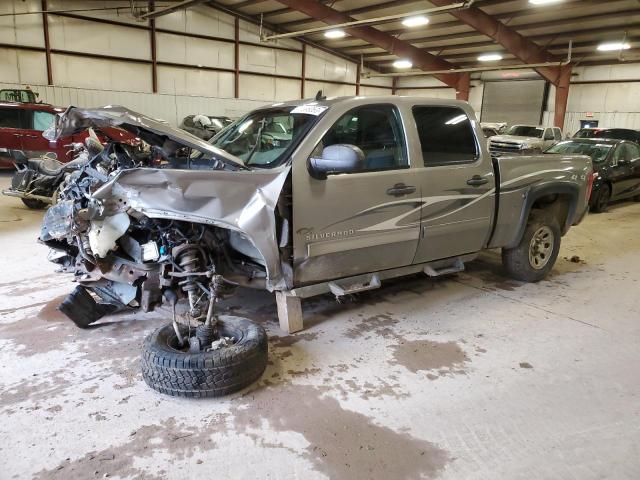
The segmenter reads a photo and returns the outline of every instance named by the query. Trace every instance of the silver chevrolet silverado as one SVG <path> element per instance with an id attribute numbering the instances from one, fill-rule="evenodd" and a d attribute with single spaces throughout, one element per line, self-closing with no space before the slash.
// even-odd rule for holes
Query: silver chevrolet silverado
<path id="1" fill-rule="evenodd" d="M 489 139 L 489 150 L 494 156 L 524 154 L 528 155 L 540 153 L 559 141 L 562 140 L 562 133 L 560 129 L 556 127 L 551 127 L 524 125 L 513 125 L 500 134 L 493 136 Z"/>
<path id="2" fill-rule="evenodd" d="M 405 97 L 352 97 L 324 99 L 320 94 L 315 99 L 273 104 L 248 113 L 207 143 L 187 133 L 121 107 L 82 109 L 71 107 L 58 118 L 51 139 L 90 128 L 117 127 L 129 131 L 151 146 L 143 153 L 124 144 L 110 143 L 67 179 L 56 204 L 45 213 L 40 240 L 52 248 L 51 258 L 79 284 L 59 308 L 79 326 L 85 327 L 112 311 L 141 309 L 147 311 L 163 303 L 173 311 L 172 321 L 146 338 L 142 358 L 143 377 L 151 387 L 166 394 L 185 396 L 217 396 L 242 388 L 260 377 L 268 359 L 265 329 L 250 320 L 218 314 L 216 302 L 239 285 L 275 292 L 281 326 L 289 332 L 302 329 L 301 298 L 330 292 L 338 297 L 377 288 L 387 279 L 422 272 L 432 277 L 460 271 L 484 249 L 501 248 L 506 275 L 530 283 L 544 279 L 556 261 L 562 236 L 585 215 L 593 179 L 591 161 L 587 156 L 543 155 L 532 157 L 491 157 L 473 109 L 465 102 Z"/>

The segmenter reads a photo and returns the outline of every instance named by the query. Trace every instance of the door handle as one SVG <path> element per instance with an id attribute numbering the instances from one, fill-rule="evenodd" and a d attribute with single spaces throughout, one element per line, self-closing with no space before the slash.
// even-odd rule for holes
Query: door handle
<path id="1" fill-rule="evenodd" d="M 480 186 L 485 184 L 488 183 L 488 179 L 484 178 L 479 175 L 474 175 L 471 179 L 467 180 L 467 184 L 471 186 Z"/>
<path id="2" fill-rule="evenodd" d="M 26 136 L 24 137 L 35 139 L 40 138 L 36 135 L 33 135 L 27 134 L 23 136 Z"/>
<path id="3" fill-rule="evenodd" d="M 24 136 L 22 134 L 18 134 L 17 133 L 13 134 L 14 137 L 18 137 L 19 138 Z"/>
<path id="4" fill-rule="evenodd" d="M 392 187 L 386 190 L 386 194 L 391 196 L 398 197 L 413 193 L 416 191 L 416 188 L 412 186 L 408 186 L 403 183 L 397 183 Z"/>

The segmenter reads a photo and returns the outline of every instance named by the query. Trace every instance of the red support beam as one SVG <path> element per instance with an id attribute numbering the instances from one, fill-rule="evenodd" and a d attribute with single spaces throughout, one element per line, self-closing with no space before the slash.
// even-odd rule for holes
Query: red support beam
<path id="1" fill-rule="evenodd" d="M 513 29 L 505 25 L 495 18 L 476 7 L 471 7 L 466 9 L 450 12 L 454 16 L 462 22 L 470 26 L 479 32 L 492 38 L 520 60 L 528 64 L 552 62 L 560 62 L 561 60 Z M 541 76 L 555 85 L 558 81 L 560 76 L 560 69 L 556 67 L 539 67 L 535 69 Z M 435 6 L 445 6 L 455 2 L 448 0 L 430 0 Z"/>
<path id="2" fill-rule="evenodd" d="M 42 0 L 41 4 L 42 16 L 43 30 L 45 50 L 46 67 L 47 75 L 47 79 L 48 85 L 53 85 L 52 69 L 51 60 L 51 52 L 49 35 L 47 11 L 47 4 L 46 0 Z"/>
<path id="3" fill-rule="evenodd" d="M 305 91 L 306 69 L 306 44 L 302 44 L 301 67 L 301 87 L 300 98 L 303 99 L 305 98 Z"/>
<path id="4" fill-rule="evenodd" d="M 456 68 L 451 64 L 402 40 L 389 35 L 370 26 L 344 28 L 345 31 L 354 37 L 359 38 L 371 44 L 379 47 L 399 57 L 411 60 L 414 66 L 424 71 L 435 70 L 446 70 Z M 308 16 L 330 25 L 355 21 L 352 17 L 344 14 L 314 0 L 277 0 L 281 3 Z M 434 77 L 451 87 L 458 89 L 461 77 L 458 73 L 434 74 Z"/>
<path id="5" fill-rule="evenodd" d="M 476 7 L 461 10 L 450 13 L 458 19 L 479 32 L 492 38 L 517 58 L 527 64 L 531 64 L 551 62 L 560 62 L 561 59 L 522 35 L 512 28 L 505 25 L 495 18 Z M 571 65 L 561 66 L 537 67 L 533 68 L 539 75 L 553 84 L 556 88 L 554 125 L 562 129 L 564 126 L 572 68 Z M 453 2 L 449 0 L 430 0 L 435 6 L 445 6 Z"/>
<path id="6" fill-rule="evenodd" d="M 155 19 L 151 18 L 149 21 L 150 35 L 151 62 L 152 74 L 152 92 L 156 94 L 158 90 L 157 73 L 157 60 L 156 37 L 156 30 Z M 155 10 L 155 0 L 149 0 L 148 8 L 150 12 Z"/>
<path id="7" fill-rule="evenodd" d="M 460 76 L 460 80 L 456 89 L 456 99 L 460 100 L 469 101 L 470 85 L 470 73 L 461 73 Z"/>
<path id="8" fill-rule="evenodd" d="M 555 84 L 556 91 L 555 95 L 554 120 L 554 126 L 558 127 L 562 130 L 564 129 L 565 119 L 567 107 L 570 82 L 571 81 L 572 69 L 571 65 L 568 65 L 561 68 L 560 76 L 556 85 Z"/>
<path id="9" fill-rule="evenodd" d="M 361 78 L 362 72 L 362 67 L 361 63 L 357 63 L 356 72 L 356 81 L 355 90 L 356 96 L 360 95 Z"/>
<path id="10" fill-rule="evenodd" d="M 239 94 L 240 66 L 240 58 L 239 23 L 239 18 L 235 16 L 234 23 L 234 62 L 235 67 L 234 78 L 234 98 L 239 98 Z"/>

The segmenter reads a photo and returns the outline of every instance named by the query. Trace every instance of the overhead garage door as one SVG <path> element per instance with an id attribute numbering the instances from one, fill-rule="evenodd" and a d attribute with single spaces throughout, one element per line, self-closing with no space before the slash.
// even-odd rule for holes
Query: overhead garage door
<path id="1" fill-rule="evenodd" d="M 541 121 L 545 91 L 545 80 L 519 80 L 517 81 L 490 81 L 485 83 L 481 113 L 481 122 L 505 122 L 509 125 L 520 124 L 529 124 L 538 125 Z"/>

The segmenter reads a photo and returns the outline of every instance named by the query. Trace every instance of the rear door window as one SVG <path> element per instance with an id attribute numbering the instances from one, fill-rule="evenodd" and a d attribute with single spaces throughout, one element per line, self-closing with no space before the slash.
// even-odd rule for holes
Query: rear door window
<path id="1" fill-rule="evenodd" d="M 19 129 L 24 128 L 22 122 L 22 118 L 20 109 L 16 108 L 4 108 L 0 107 L 0 128 L 8 128 Z"/>
<path id="2" fill-rule="evenodd" d="M 464 111 L 456 107 L 432 106 L 414 106 L 412 110 L 420 141 L 424 165 L 428 167 L 451 164 L 473 162 L 477 159 L 478 151 L 476 141 L 471 122 Z"/>
<path id="3" fill-rule="evenodd" d="M 559 140 L 558 141 L 562 139 L 562 134 L 560 129 L 559 128 L 555 128 L 553 129 L 555 140 Z"/>

